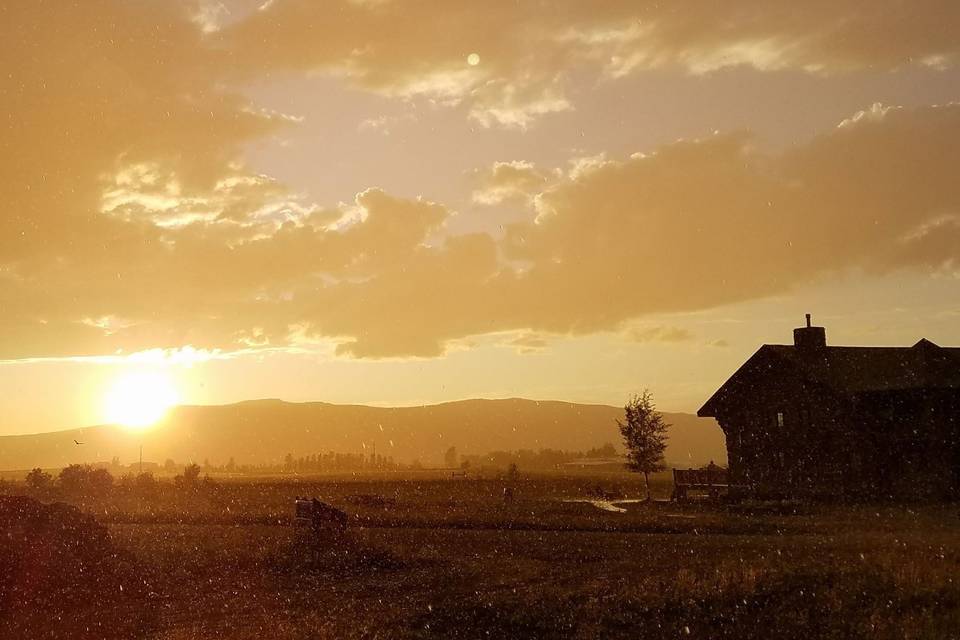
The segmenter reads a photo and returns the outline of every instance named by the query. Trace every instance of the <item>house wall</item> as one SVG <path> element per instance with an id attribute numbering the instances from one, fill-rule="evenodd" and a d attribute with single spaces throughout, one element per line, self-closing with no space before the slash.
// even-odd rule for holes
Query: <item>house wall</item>
<path id="1" fill-rule="evenodd" d="M 862 491 L 867 494 L 894 498 L 917 497 L 956 497 L 960 484 L 960 392 L 950 389 L 914 389 L 859 394 L 854 402 L 858 413 L 866 417 L 861 428 L 871 443 L 871 459 L 875 472 L 864 477 Z"/>
<path id="2" fill-rule="evenodd" d="M 829 491 L 842 481 L 842 472 L 854 465 L 857 451 L 846 423 L 847 406 L 828 391 L 794 377 L 758 381 L 747 397 L 742 397 L 740 402 L 724 408 L 717 418 L 727 437 L 731 473 L 735 483 L 750 485 L 759 493 L 770 495 L 815 492 L 825 488 Z"/>
<path id="3" fill-rule="evenodd" d="M 763 493 L 787 492 L 820 472 L 816 469 L 835 456 L 836 447 L 830 442 L 831 433 L 815 427 L 832 413 L 823 401 L 823 389 L 811 389 L 808 383 L 777 359 L 759 354 L 749 368 L 738 375 L 735 384 L 717 408 L 716 417 L 726 436 L 731 477 L 735 483 L 749 485 Z"/>
<path id="4" fill-rule="evenodd" d="M 918 390 L 868 393 L 845 398 L 822 386 L 789 376 L 755 380 L 747 392 L 738 393 L 738 401 L 726 403 L 716 418 L 726 434 L 732 482 L 751 486 L 756 494 L 763 496 L 797 495 L 843 497 L 904 498 L 957 496 L 960 482 L 960 395 L 955 391 Z M 778 413 L 783 415 L 783 425 L 778 421 Z"/>

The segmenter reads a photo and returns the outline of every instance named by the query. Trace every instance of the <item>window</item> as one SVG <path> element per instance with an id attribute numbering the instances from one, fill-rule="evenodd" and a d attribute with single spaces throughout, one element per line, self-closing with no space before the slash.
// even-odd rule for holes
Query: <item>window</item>
<path id="1" fill-rule="evenodd" d="M 776 416 L 777 424 L 778 427 L 783 427 L 784 425 L 784 413 L 782 412 L 777 412 Z"/>

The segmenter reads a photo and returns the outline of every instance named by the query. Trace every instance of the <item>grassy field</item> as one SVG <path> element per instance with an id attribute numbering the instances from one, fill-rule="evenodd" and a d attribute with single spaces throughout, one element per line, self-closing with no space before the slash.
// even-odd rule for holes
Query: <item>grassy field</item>
<path id="1" fill-rule="evenodd" d="M 893 506 L 827 506 L 623 504 L 627 512 L 608 512 L 585 501 L 598 491 L 640 496 L 640 480 L 626 476 L 526 478 L 517 483 L 513 502 L 504 502 L 502 480 L 343 478 L 219 482 L 196 492 L 177 491 L 165 483 L 149 498 L 118 489 L 100 499 L 72 500 L 107 526 L 119 566 L 109 580 L 99 579 L 83 599 L 50 599 L 43 616 L 31 615 L 29 607 L 6 608 L 0 637 L 292 638 L 554 638 L 960 638 L 960 519 L 955 505 Z M 351 525 L 345 536 L 319 539 L 292 525 L 291 501 L 295 495 L 317 495 L 350 513 Z M 662 481 L 655 488 L 661 497 L 669 490 Z M 123 598 L 112 592 L 126 580 Z"/>

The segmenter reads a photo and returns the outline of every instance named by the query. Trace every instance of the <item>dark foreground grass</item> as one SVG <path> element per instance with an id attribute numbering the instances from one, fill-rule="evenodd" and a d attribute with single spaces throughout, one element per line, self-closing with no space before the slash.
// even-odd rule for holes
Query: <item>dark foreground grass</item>
<path id="1" fill-rule="evenodd" d="M 568 481 L 543 479 L 511 505 L 505 505 L 494 487 L 461 483 L 321 487 L 332 500 L 360 515 L 344 537 L 316 538 L 287 524 L 287 514 L 267 512 L 291 487 L 237 485 L 182 518 L 166 521 L 156 513 L 177 514 L 161 501 L 153 511 L 130 511 L 101 505 L 116 552 L 131 560 L 143 587 L 137 593 L 137 636 L 151 638 L 781 638 L 960 638 L 960 522 L 953 506 L 788 508 L 784 509 L 631 505 L 629 513 L 607 513 L 587 504 L 561 502 L 565 494 L 577 492 Z M 253 521 L 223 519 L 214 500 L 262 506 Z M 53 620 L 29 637 L 85 637 L 66 622 Z M 129 624 L 130 612 L 104 607 L 101 624 Z M 89 602 L 107 598 L 92 591 Z"/>

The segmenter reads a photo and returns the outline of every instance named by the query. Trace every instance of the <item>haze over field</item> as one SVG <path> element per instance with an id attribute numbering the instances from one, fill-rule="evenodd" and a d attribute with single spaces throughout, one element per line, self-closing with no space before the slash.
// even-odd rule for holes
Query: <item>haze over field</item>
<path id="1" fill-rule="evenodd" d="M 328 452 L 372 454 L 375 445 L 377 454 L 407 463 L 417 458 L 427 465 L 442 466 L 444 452 L 453 445 L 462 454 L 484 454 L 494 450 L 542 449 L 546 448 L 585 451 L 609 443 L 620 444 L 615 420 L 623 415 L 622 407 L 514 399 L 500 400 L 469 400 L 422 407 L 387 408 L 316 403 L 287 403 L 276 400 L 261 400 L 223 406 L 179 406 L 155 428 L 140 432 L 110 425 L 32 435 L 0 436 L 0 469 L 56 468 L 79 462 L 104 462 L 118 456 L 124 465 L 137 461 L 141 444 L 145 460 L 162 464 L 168 457 L 183 464 L 208 460 L 214 465 L 223 465 L 232 457 L 237 464 L 281 464 L 288 453 L 296 457 Z M 666 456 L 669 461 L 683 466 L 725 461 L 724 438 L 715 421 L 686 414 L 665 414 L 672 426 Z"/>

